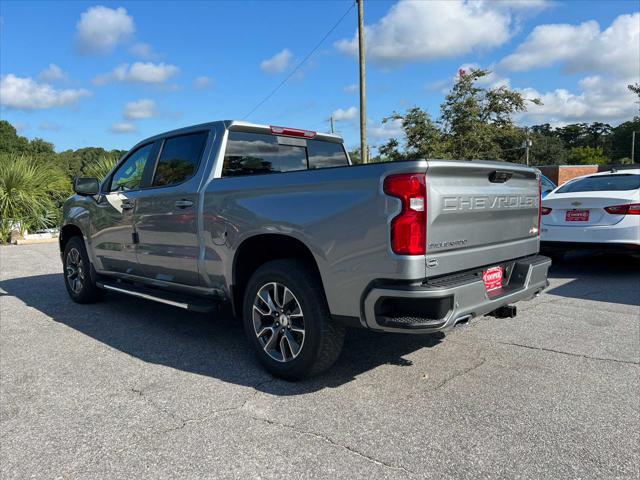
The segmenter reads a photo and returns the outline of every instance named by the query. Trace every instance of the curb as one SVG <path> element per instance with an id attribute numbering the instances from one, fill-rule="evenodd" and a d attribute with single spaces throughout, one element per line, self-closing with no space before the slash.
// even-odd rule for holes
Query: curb
<path id="1" fill-rule="evenodd" d="M 42 244 L 58 242 L 58 237 L 53 237 L 55 238 L 37 239 L 22 239 L 16 240 L 12 243 L 15 245 L 21 245 Z"/>

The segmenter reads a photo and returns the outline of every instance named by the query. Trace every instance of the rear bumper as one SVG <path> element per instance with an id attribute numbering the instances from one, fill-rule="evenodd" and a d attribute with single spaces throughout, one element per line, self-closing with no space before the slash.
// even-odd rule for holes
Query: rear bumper
<path id="1" fill-rule="evenodd" d="M 554 241 L 543 241 L 541 244 L 541 251 L 551 253 L 560 252 L 564 252 L 572 250 L 593 250 L 624 253 L 640 253 L 640 243 L 610 242 L 605 243 L 591 242 L 576 242 Z"/>
<path id="2" fill-rule="evenodd" d="M 548 286 L 547 273 L 552 261 L 549 258 L 539 255 L 535 255 L 509 262 L 507 283 L 502 289 L 487 293 L 481 276 L 476 272 L 469 272 L 417 285 L 382 285 L 372 288 L 363 301 L 364 319 L 367 327 L 373 330 L 404 333 L 429 333 L 448 330 L 453 327 L 456 323 L 489 313 L 505 305 L 532 298 Z"/>
<path id="3" fill-rule="evenodd" d="M 573 226 L 568 226 L 546 225 L 543 220 L 541 227 L 541 243 L 550 242 L 562 242 L 581 243 L 604 244 L 612 243 L 631 244 L 636 244 L 640 243 L 640 219 L 636 216 L 630 216 L 613 225 Z"/>

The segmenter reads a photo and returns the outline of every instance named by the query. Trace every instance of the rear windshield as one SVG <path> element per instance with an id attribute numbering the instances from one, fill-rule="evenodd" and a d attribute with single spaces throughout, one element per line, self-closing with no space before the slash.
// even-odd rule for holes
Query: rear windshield
<path id="1" fill-rule="evenodd" d="M 235 176 L 272 173 L 277 173 L 348 165 L 347 157 L 342 144 L 264 134 L 231 131 L 229 135 L 224 160 L 222 176 Z"/>
<path id="2" fill-rule="evenodd" d="M 620 191 L 640 189 L 640 175 L 634 174 L 617 174 L 611 175 L 594 176 L 570 182 L 559 188 L 555 193 L 566 193 L 600 191 Z"/>

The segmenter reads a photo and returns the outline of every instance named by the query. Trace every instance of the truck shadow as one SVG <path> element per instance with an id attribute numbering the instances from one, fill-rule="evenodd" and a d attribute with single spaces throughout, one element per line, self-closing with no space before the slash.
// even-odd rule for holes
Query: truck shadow
<path id="1" fill-rule="evenodd" d="M 614 303 L 640 307 L 640 258 L 629 255 L 618 255 L 586 251 L 582 252 L 568 253 L 564 259 L 553 264 L 549 273 L 549 279 L 571 279 L 561 285 L 547 289 L 546 294 L 571 298 Z"/>
<path id="2" fill-rule="evenodd" d="M 0 294 L 17 297 L 27 305 L 40 311 L 55 321 L 66 325 L 104 344 L 144 361 L 219 379 L 226 382 L 250 386 L 274 395 L 298 395 L 326 388 L 336 387 L 349 382 L 362 373 L 382 365 L 411 366 L 412 362 L 403 357 L 422 348 L 436 346 L 444 338 L 443 334 L 424 336 L 393 334 L 393 341 L 389 340 L 390 334 L 382 334 L 356 329 L 348 331 L 343 351 L 337 362 L 327 373 L 305 381 L 292 383 L 275 379 L 265 372 L 257 362 L 245 337 L 241 322 L 223 314 L 198 314 L 122 295 L 108 294 L 102 302 L 89 305 L 74 304 L 68 297 L 60 273 L 12 279 L 0 282 Z"/>

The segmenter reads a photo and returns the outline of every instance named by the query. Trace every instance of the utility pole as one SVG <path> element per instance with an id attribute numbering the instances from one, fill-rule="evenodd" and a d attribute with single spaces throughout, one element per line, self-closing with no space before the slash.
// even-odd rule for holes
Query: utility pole
<path id="1" fill-rule="evenodd" d="M 365 44 L 364 21 L 364 13 L 363 0 L 357 0 L 358 6 L 358 29 L 359 51 L 359 76 L 360 98 L 360 127 L 361 155 L 362 163 L 365 164 L 369 161 L 367 153 L 366 128 L 366 82 L 365 59 Z"/>
<path id="2" fill-rule="evenodd" d="M 635 163 L 635 137 L 636 131 L 632 131 L 632 135 L 631 154 L 631 162 L 634 163 Z"/>
<path id="3" fill-rule="evenodd" d="M 334 124 L 333 115 L 331 115 L 330 118 L 331 133 L 334 133 Z"/>
<path id="4" fill-rule="evenodd" d="M 532 143 L 530 139 L 529 140 L 529 135 L 528 128 L 525 128 L 526 135 L 525 142 L 525 149 L 526 165 L 529 166 L 529 155 L 530 147 Z"/>

